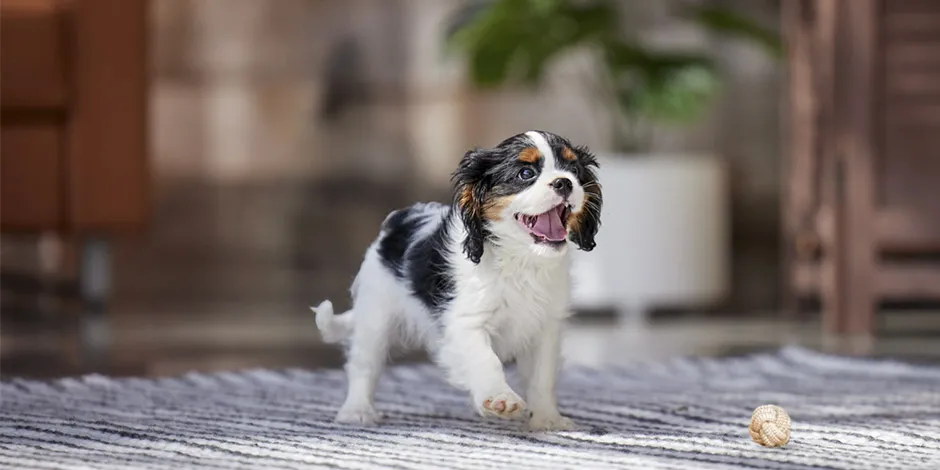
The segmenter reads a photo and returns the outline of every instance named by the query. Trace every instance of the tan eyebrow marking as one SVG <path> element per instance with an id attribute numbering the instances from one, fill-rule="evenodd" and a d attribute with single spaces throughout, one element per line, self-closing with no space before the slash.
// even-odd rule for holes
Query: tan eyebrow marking
<path id="1" fill-rule="evenodd" d="M 562 155 L 564 159 L 569 161 L 573 161 L 577 160 L 577 156 L 570 147 L 565 147 L 562 153 Z"/>
<path id="2" fill-rule="evenodd" d="M 529 163 L 536 163 L 542 156 L 541 152 L 537 148 L 533 147 L 527 147 L 519 153 L 518 160 Z"/>

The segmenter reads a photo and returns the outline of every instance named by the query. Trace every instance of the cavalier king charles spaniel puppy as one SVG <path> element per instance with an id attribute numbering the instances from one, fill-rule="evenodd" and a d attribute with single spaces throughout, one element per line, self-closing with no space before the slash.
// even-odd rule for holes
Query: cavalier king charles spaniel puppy
<path id="1" fill-rule="evenodd" d="M 597 160 L 586 148 L 573 146 L 566 138 L 547 132 L 531 131 L 508 138 L 494 148 L 472 150 L 465 154 L 453 176 L 455 191 L 453 204 L 421 203 L 391 212 L 382 223 L 379 235 L 369 247 L 351 288 L 352 310 L 336 316 L 329 300 L 314 308 L 317 326 L 326 342 L 347 342 L 348 394 L 336 418 L 339 422 L 367 425 L 379 421 L 373 403 L 374 389 L 391 350 L 424 347 L 453 385 L 468 392 L 479 415 L 506 418 L 527 417 L 531 430 L 569 430 L 574 424 L 559 412 L 555 390 L 560 358 L 560 329 L 569 312 L 569 242 L 585 252 L 594 249 L 603 196 L 596 176 Z M 515 360 L 525 399 L 508 385 L 503 364 Z"/>

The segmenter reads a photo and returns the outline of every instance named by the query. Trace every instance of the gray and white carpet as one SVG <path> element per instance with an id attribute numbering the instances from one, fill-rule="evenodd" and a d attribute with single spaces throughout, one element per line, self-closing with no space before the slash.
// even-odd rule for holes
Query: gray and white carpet
<path id="1" fill-rule="evenodd" d="M 940 469 L 940 368 L 832 357 L 792 347 L 773 354 L 721 359 L 685 359 L 602 370 L 566 369 L 560 387 L 561 408 L 584 428 L 565 433 L 529 433 L 520 424 L 476 418 L 465 395 L 444 384 L 437 369 L 427 366 L 394 367 L 384 376 L 376 401 L 386 421 L 376 428 L 355 428 L 332 423 L 332 418 L 344 395 L 345 379 L 340 371 L 256 371 L 210 375 L 194 374 L 166 380 L 113 379 L 97 376 L 48 382 L 4 380 L 0 386 L 0 468 L 137 468 L 158 469 L 225 468 L 474 469 L 637 468 L 906 469 Z M 753 408 L 770 403 L 786 407 L 793 420 L 791 443 L 781 449 L 762 448 L 750 440 L 747 429 Z"/>

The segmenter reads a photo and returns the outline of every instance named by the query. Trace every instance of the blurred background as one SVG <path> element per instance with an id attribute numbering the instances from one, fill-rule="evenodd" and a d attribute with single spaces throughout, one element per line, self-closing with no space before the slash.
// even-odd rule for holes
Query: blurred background
<path id="1" fill-rule="evenodd" d="M 308 306 L 330 297 L 340 310 L 349 306 L 347 288 L 387 212 L 420 200 L 450 200 L 449 175 L 465 151 L 532 129 L 552 131 L 591 148 L 601 160 L 605 207 L 597 251 L 575 254 L 574 318 L 564 346 L 569 362 L 596 365 L 669 356 L 735 354 L 795 343 L 830 351 L 939 360 L 940 217 L 940 3 L 923 0 L 840 0 L 453 0 L 4 0 L 0 17 L 2 108 L 2 310 L 0 371 L 5 377 L 68 375 L 92 371 L 120 375 L 160 375 L 257 367 L 337 367 L 343 359 L 339 349 L 321 344 Z"/>

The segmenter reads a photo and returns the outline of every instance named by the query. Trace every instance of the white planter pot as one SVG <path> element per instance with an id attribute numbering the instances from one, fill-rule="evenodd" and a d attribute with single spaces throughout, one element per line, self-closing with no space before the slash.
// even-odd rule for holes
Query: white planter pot
<path id="1" fill-rule="evenodd" d="M 718 159 L 699 156 L 621 156 L 600 156 L 598 176 L 603 188 L 602 225 L 596 238 L 597 246 L 592 252 L 576 251 L 574 255 L 572 304 L 574 308 L 614 308 L 622 312 L 642 312 L 655 306 L 688 307 L 703 306 L 720 301 L 727 293 L 729 282 L 729 205 L 725 167 Z"/>

